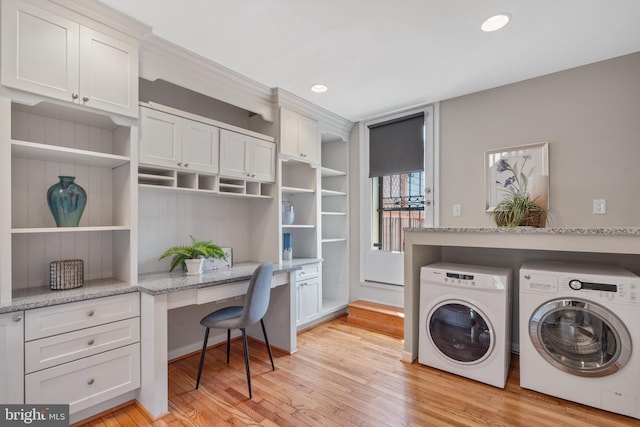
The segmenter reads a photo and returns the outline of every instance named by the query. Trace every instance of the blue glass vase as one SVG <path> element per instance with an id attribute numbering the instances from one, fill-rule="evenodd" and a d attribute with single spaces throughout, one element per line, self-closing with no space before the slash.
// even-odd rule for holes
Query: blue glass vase
<path id="1" fill-rule="evenodd" d="M 74 182 L 75 177 L 67 176 L 59 176 L 59 182 L 51 186 L 47 192 L 47 199 L 48 205 L 58 227 L 77 227 L 87 202 L 87 196 L 85 190 L 80 186 Z"/>

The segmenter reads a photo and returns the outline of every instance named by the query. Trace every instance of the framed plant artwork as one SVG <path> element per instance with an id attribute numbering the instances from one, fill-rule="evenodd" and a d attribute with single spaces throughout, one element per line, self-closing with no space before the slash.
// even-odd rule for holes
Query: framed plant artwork
<path id="1" fill-rule="evenodd" d="M 485 174 L 486 196 L 486 210 L 491 213 L 501 201 L 513 196 L 514 191 L 527 195 L 543 208 L 548 209 L 549 179 L 549 158 L 547 141 L 531 144 L 487 150 L 485 152 Z"/>

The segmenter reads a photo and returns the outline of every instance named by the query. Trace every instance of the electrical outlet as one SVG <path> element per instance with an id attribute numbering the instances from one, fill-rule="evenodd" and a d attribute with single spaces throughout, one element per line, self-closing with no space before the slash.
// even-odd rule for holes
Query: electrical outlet
<path id="1" fill-rule="evenodd" d="M 458 217 L 461 216 L 461 205 L 459 204 L 453 204 L 453 215 L 454 217 Z"/>
<path id="2" fill-rule="evenodd" d="M 602 215 L 606 214 L 606 200 L 604 199 L 594 199 L 593 202 L 593 214 L 596 215 Z"/>

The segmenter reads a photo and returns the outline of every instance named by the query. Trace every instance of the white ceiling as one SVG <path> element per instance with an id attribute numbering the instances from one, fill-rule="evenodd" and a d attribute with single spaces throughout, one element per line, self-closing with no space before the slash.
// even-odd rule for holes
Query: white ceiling
<path id="1" fill-rule="evenodd" d="M 154 33 L 269 87 L 280 87 L 332 112 L 354 121 L 412 106 L 446 99 L 634 52 L 640 51 L 640 0 L 264 0 L 100 0 L 105 3 L 151 26 Z M 507 12 L 512 15 L 512 22 L 501 31 L 483 34 L 479 26 L 484 19 L 497 12 Z M 313 94 L 308 87 L 317 81 L 327 84 L 330 90 L 323 94 Z"/>

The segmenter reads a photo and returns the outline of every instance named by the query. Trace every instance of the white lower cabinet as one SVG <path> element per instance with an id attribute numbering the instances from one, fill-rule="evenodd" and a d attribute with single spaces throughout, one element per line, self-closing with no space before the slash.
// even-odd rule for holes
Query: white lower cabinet
<path id="1" fill-rule="evenodd" d="M 69 404 L 72 414 L 121 395 L 140 387 L 140 294 L 135 292 L 25 311 L 24 330 L 24 403 L 53 404 Z"/>
<path id="2" fill-rule="evenodd" d="M 25 403 L 54 404 L 70 404 L 70 414 L 80 411 L 140 387 L 140 344 L 131 345 L 29 374 L 25 375 Z"/>
<path id="3" fill-rule="evenodd" d="M 20 404 L 24 403 L 24 353 L 23 344 L 24 340 L 23 329 L 24 326 L 23 311 L 10 313 L 0 314 L 0 403 L 7 404 Z"/>
<path id="4" fill-rule="evenodd" d="M 306 265 L 300 270 L 296 271 L 296 286 L 297 296 L 296 300 L 297 310 L 296 316 L 297 326 L 301 326 L 319 317 L 321 309 L 321 282 L 319 274 L 320 268 L 320 264 Z"/>
<path id="5" fill-rule="evenodd" d="M 31 341 L 25 343 L 25 370 L 27 374 L 81 358 L 90 356 L 117 348 L 135 343 L 140 341 L 140 335 L 139 318 L 133 318 L 68 333 Z"/>

